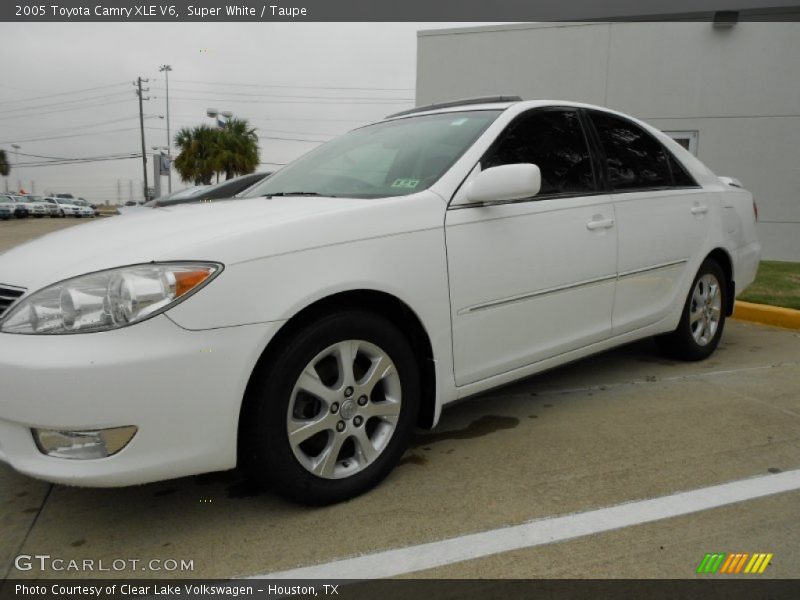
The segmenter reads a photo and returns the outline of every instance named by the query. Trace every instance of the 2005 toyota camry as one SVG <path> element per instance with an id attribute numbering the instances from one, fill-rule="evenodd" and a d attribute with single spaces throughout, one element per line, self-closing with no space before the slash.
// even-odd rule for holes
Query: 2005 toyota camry
<path id="1" fill-rule="evenodd" d="M 0 255 L 0 457 L 21 472 L 53 482 L 94 486 L 127 485 L 243 466 L 256 480 L 297 501 L 317 504 L 339 501 L 374 487 L 397 464 L 415 427 L 433 427 L 447 403 L 633 340 L 655 335 L 667 353 L 690 360 L 704 359 L 716 349 L 736 294 L 754 279 L 760 255 L 753 198 L 736 180 L 718 177 L 666 135 L 642 122 L 610 110 L 569 102 L 522 101 L 499 97 L 415 109 L 353 131 L 314 150 L 252 189 L 247 199 L 151 210 L 58 232 Z"/>

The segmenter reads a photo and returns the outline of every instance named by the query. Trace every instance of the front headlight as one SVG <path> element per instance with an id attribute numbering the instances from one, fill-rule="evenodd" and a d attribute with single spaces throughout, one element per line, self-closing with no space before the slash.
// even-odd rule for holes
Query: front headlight
<path id="1" fill-rule="evenodd" d="M 165 311 L 198 290 L 212 280 L 222 269 L 222 265 L 215 263 L 194 263 L 155 263 L 117 268 L 72 278 L 47 287 L 29 296 L 16 305 L 0 323 L 0 331 L 7 333 L 30 334 L 61 334 L 105 331 L 130 325 Z"/>

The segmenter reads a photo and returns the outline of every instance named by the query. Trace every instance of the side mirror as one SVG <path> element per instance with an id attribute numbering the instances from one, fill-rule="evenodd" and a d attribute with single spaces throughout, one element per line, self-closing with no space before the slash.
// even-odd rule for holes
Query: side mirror
<path id="1" fill-rule="evenodd" d="M 485 203 L 499 201 L 517 200 L 532 197 L 539 193 L 541 186 L 541 174 L 538 166 L 528 163 L 519 163 L 488 168 L 477 175 L 468 185 L 465 191 L 466 198 L 469 203 Z"/>

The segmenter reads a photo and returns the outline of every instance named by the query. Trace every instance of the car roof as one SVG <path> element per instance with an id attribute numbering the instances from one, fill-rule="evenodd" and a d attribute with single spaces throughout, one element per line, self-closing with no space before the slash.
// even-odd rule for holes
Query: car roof
<path id="1" fill-rule="evenodd" d="M 582 108 L 601 111 L 619 115 L 631 119 L 629 115 L 615 111 L 606 107 L 579 102 L 564 100 L 543 99 L 523 100 L 518 97 L 508 96 L 496 96 L 471 99 L 466 99 L 433 104 L 386 116 L 385 121 L 425 115 L 480 110 L 505 110 L 513 106 L 523 110 L 541 107 L 561 107 Z"/>

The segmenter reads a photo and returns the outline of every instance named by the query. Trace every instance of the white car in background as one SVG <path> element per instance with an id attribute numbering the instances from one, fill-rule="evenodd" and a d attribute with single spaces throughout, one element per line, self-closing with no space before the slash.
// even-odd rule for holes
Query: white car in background
<path id="1" fill-rule="evenodd" d="M 96 216 L 96 210 L 90 206 L 87 202 L 86 204 L 78 204 L 79 212 L 78 217 L 92 218 Z"/>
<path id="2" fill-rule="evenodd" d="M 11 199 L 6 196 L 0 195 L 0 220 L 8 220 L 15 217 L 15 205 Z"/>
<path id="3" fill-rule="evenodd" d="M 39 218 L 45 217 L 48 213 L 46 208 L 43 203 L 31 200 L 27 196 L 11 195 L 10 197 L 14 203 L 24 207 L 28 214 L 28 216 Z"/>
<path id="4" fill-rule="evenodd" d="M 69 199 L 54 197 L 47 197 L 43 201 L 57 207 L 59 217 L 66 217 L 70 216 L 75 217 L 81 217 L 82 215 L 81 207 L 73 203 Z"/>
<path id="5" fill-rule="evenodd" d="M 492 98 L 427 107 L 400 113 L 326 143 L 250 189 L 249 198 L 147 210 L 42 237 L 0 255 L 0 456 L 20 472 L 50 481 L 89 486 L 128 485 L 244 466 L 255 480 L 296 501 L 317 505 L 344 500 L 377 485 L 397 464 L 415 427 L 433 427 L 448 404 L 594 353 L 653 335 L 670 355 L 693 361 L 705 358 L 717 347 L 736 295 L 755 279 L 760 254 L 753 197 L 735 181 L 718 176 L 666 135 L 643 122 L 614 111 L 579 103 Z"/>
<path id="6" fill-rule="evenodd" d="M 29 194 L 23 196 L 29 202 L 33 202 L 41 204 L 43 207 L 46 215 L 50 217 L 55 217 L 59 216 L 59 210 L 56 204 L 52 204 L 45 201 L 45 199 L 41 196 Z"/>
<path id="7" fill-rule="evenodd" d="M 92 217 L 97 216 L 98 213 L 96 209 L 93 205 L 83 198 L 72 198 L 72 203 L 82 208 L 81 216 L 90 216 Z"/>

